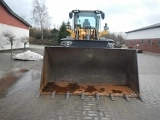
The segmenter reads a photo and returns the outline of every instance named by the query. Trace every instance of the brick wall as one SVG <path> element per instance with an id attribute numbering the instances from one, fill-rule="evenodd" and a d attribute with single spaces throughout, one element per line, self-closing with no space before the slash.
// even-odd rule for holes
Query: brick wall
<path id="1" fill-rule="evenodd" d="M 143 51 L 156 53 L 160 53 L 160 37 L 159 39 L 155 38 L 156 39 L 139 39 L 133 40 L 135 39 L 131 40 L 126 40 L 126 46 L 133 48 L 140 49 L 144 50 Z"/>
<path id="2" fill-rule="evenodd" d="M 15 16 L 11 15 L 1 4 L 0 7 L 0 23 L 13 26 L 25 29 L 29 29 L 29 27 L 23 23 L 21 22 L 23 21 L 18 20 Z"/>

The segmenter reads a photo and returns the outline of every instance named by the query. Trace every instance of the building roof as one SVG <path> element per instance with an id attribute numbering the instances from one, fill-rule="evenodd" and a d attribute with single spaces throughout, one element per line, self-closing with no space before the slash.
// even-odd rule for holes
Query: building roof
<path id="1" fill-rule="evenodd" d="M 156 28 L 160 27 L 160 23 L 156 23 L 158 24 L 155 24 L 141 28 L 130 31 L 126 32 L 127 33 L 135 32 L 149 29 Z"/>
<path id="2" fill-rule="evenodd" d="M 9 6 L 3 1 L 5 0 L 0 0 L 0 4 L 4 6 L 9 13 L 11 14 L 23 23 L 29 27 L 33 27 L 31 25 L 19 16 L 11 10 Z"/>

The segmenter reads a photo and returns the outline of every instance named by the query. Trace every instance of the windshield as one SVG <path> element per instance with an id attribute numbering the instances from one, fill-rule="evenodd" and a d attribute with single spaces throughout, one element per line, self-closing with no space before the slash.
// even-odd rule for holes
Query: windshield
<path id="1" fill-rule="evenodd" d="M 76 23 L 80 25 L 82 28 L 87 27 L 96 28 L 97 24 L 95 24 L 99 22 L 96 22 L 96 19 L 99 20 L 97 19 L 98 17 L 95 13 L 91 12 L 81 12 L 77 14 L 77 19 Z"/>

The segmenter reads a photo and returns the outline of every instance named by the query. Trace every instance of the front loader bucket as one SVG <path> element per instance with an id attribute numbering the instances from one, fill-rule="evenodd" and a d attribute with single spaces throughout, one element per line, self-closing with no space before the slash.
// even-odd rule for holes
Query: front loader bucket
<path id="1" fill-rule="evenodd" d="M 48 94 L 54 92 L 54 91 L 59 94 L 66 94 L 68 91 L 73 94 L 82 94 L 82 93 L 90 95 L 98 93 L 98 94 L 103 95 L 115 94 L 117 96 L 126 94 L 132 96 L 140 95 L 139 86 L 138 70 L 137 63 L 137 55 L 136 50 L 122 49 L 116 49 L 94 48 L 85 48 L 63 47 L 45 47 L 43 66 L 40 87 L 40 94 Z"/>

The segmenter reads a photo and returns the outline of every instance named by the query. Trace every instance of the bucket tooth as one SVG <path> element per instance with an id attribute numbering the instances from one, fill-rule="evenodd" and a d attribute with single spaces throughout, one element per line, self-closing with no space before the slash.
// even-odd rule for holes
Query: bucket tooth
<path id="1" fill-rule="evenodd" d="M 36 93 L 35 97 L 38 98 L 41 96 L 41 92 L 37 92 L 39 93 Z"/>
<path id="2" fill-rule="evenodd" d="M 140 101 L 144 102 L 143 98 L 139 95 L 137 96 Z"/>
<path id="3" fill-rule="evenodd" d="M 51 97 L 51 99 L 55 98 L 56 91 L 53 91 Z"/>
<path id="4" fill-rule="evenodd" d="M 124 97 L 126 101 L 130 102 L 129 96 L 125 94 L 124 93 Z"/>
<path id="5" fill-rule="evenodd" d="M 96 98 L 97 100 L 101 98 L 100 97 L 99 93 L 96 93 Z"/>
<path id="6" fill-rule="evenodd" d="M 81 99 L 84 100 L 84 95 L 85 97 L 84 93 L 81 93 Z"/>
<path id="7" fill-rule="evenodd" d="M 67 91 L 66 98 L 67 100 L 70 96 L 70 91 Z"/>
<path id="8" fill-rule="evenodd" d="M 115 98 L 114 98 L 113 94 L 110 93 L 109 96 L 112 101 L 115 101 Z"/>

